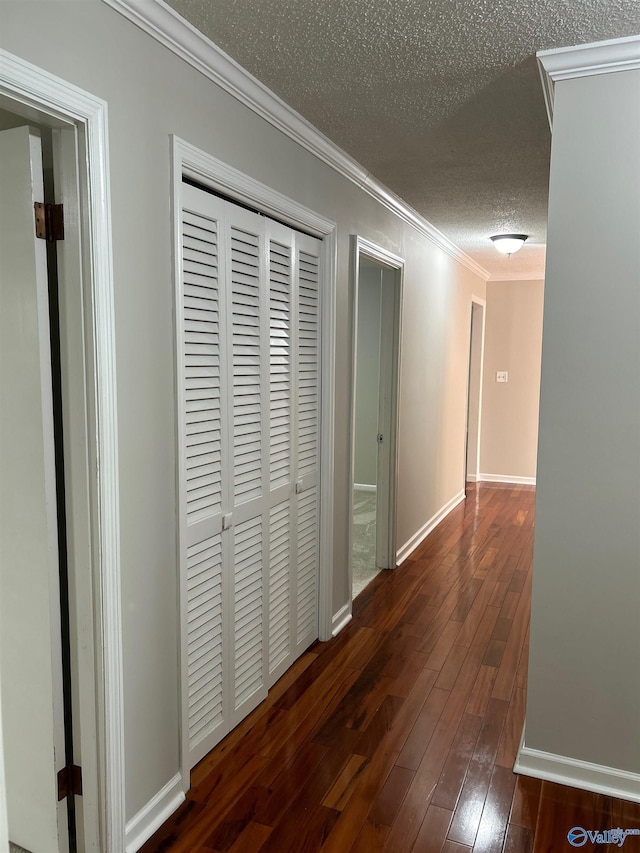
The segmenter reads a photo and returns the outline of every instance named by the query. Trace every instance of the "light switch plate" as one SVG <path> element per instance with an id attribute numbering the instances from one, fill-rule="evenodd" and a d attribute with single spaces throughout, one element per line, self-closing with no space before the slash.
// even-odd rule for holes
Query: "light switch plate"
<path id="1" fill-rule="evenodd" d="M 508 371 L 497 371 L 496 376 L 496 382 L 500 382 L 504 383 L 508 382 Z"/>

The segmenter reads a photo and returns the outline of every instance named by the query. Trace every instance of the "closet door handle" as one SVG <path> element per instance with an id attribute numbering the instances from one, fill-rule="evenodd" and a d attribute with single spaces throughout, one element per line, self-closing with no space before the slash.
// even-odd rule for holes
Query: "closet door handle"
<path id="1" fill-rule="evenodd" d="M 230 530 L 233 525 L 232 514 L 227 514 L 222 516 L 222 531 Z"/>

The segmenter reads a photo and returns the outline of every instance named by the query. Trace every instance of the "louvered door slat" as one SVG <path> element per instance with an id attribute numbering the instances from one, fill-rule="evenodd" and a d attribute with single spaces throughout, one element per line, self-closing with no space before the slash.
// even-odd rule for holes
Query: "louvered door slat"
<path id="1" fill-rule="evenodd" d="M 291 444 L 291 320 L 292 247 L 272 239 L 269 243 L 269 271 L 270 369 L 270 489 L 291 481 L 291 468 L 290 464 Z"/>
<path id="2" fill-rule="evenodd" d="M 189 699 L 189 736 L 191 749 L 197 748 L 199 742 L 214 732 L 223 721 L 222 642 L 222 558 L 221 537 L 220 534 L 187 550 L 187 586 L 199 591 L 188 603 L 189 623 L 198 626 L 197 630 L 189 631 L 187 644 Z M 206 643 L 201 641 L 206 636 Z"/>
<path id="3" fill-rule="evenodd" d="M 318 452 L 318 422 L 317 418 L 319 378 L 318 343 L 318 310 L 319 306 L 318 291 L 319 274 L 318 259 L 309 253 L 301 250 L 299 254 L 298 309 L 298 476 L 316 471 Z"/>
<path id="4" fill-rule="evenodd" d="M 260 260 L 260 242 L 259 237 L 233 225 L 230 230 L 230 269 L 231 281 L 233 401 L 234 463 L 233 475 L 235 504 L 245 502 L 259 497 L 262 493 L 262 430 L 263 412 L 261 372 L 263 361 L 260 321 L 261 303 Z"/>
<path id="5" fill-rule="evenodd" d="M 263 605 L 262 520 L 259 516 L 235 527 L 235 546 L 234 551 L 235 569 L 234 622 L 235 656 L 234 663 L 234 708 L 238 708 L 257 691 L 262 687 L 263 679 L 262 662 L 263 648 L 262 611 Z"/>
<path id="6" fill-rule="evenodd" d="M 273 673 L 291 653 L 290 632 L 291 605 L 290 598 L 291 579 L 290 500 L 286 501 L 271 509 L 269 520 L 270 530 L 270 538 L 269 557 L 270 561 L 269 584 L 269 672 Z"/>
<path id="7" fill-rule="evenodd" d="M 208 407 L 199 418 L 188 418 L 186 422 L 185 455 L 190 461 L 186 468 L 185 488 L 187 495 L 186 515 L 188 524 L 192 524 L 213 513 L 221 511 L 222 492 L 220 470 L 221 433 L 220 412 L 220 349 L 218 339 L 219 297 L 218 264 L 218 221 L 199 213 L 184 210 L 182 219 L 183 239 L 182 259 L 183 277 L 183 330 L 184 398 L 187 408 L 199 398 L 201 390 L 208 389 Z M 206 461 L 201 458 L 208 454 L 213 458 Z"/>
<path id="8" fill-rule="evenodd" d="M 298 553 L 297 558 L 298 566 L 297 589 L 297 634 L 298 642 L 302 642 L 308 636 L 315 634 L 317 627 L 317 573 L 318 551 L 317 520 L 317 497 L 314 489 L 298 497 Z"/>

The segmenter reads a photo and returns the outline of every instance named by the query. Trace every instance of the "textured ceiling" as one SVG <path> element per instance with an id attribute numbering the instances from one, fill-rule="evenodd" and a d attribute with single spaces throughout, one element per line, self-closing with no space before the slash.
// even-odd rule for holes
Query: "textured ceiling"
<path id="1" fill-rule="evenodd" d="M 535 53 L 540 50 L 638 34 L 640 30 L 640 0 L 212 0 L 168 0 L 172 7 L 425 217 L 494 276 L 543 274 L 550 136 Z M 509 260 L 497 254 L 488 237 L 506 230 L 530 234 L 526 246 Z"/>

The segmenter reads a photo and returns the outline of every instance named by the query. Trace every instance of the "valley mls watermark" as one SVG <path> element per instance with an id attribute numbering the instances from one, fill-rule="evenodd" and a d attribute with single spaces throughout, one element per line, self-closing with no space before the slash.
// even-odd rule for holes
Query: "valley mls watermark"
<path id="1" fill-rule="evenodd" d="M 616 828 L 602 831 L 594 830 L 587 830 L 581 827 L 574 827 L 567 833 L 567 838 L 570 844 L 575 847 L 582 847 L 589 842 L 603 844 L 615 844 L 621 848 L 628 836 L 640 836 L 640 828 L 632 829 L 626 829 Z"/>

